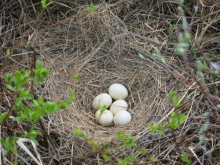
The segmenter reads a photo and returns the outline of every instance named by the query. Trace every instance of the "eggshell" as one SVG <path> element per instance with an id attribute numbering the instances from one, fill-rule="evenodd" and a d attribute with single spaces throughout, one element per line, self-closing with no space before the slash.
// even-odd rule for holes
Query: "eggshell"
<path id="1" fill-rule="evenodd" d="M 114 117 L 114 123 L 117 125 L 119 125 L 123 126 L 129 124 L 131 121 L 131 116 L 129 112 L 127 111 L 119 111 Z"/>
<path id="2" fill-rule="evenodd" d="M 109 110 L 105 110 L 101 115 L 101 111 L 99 110 L 97 110 L 95 114 L 95 117 L 98 123 L 103 126 L 106 126 L 112 123 L 113 121 L 113 115 Z"/>
<path id="3" fill-rule="evenodd" d="M 119 84 L 115 83 L 117 84 L 112 84 L 109 88 L 109 93 L 113 99 L 118 100 L 122 100 L 126 99 L 128 95 L 128 91 L 125 86 L 121 85 L 123 84 Z"/>
<path id="4" fill-rule="evenodd" d="M 103 94 L 100 94 L 94 98 L 92 105 L 95 110 L 97 110 L 100 108 L 98 107 L 103 107 L 105 104 L 107 109 L 112 103 L 112 99 L 110 95 L 106 93 L 101 93 Z"/>
<path id="5" fill-rule="evenodd" d="M 114 115 L 118 112 L 123 110 L 127 110 L 128 109 L 128 105 L 126 101 L 124 100 L 116 100 L 115 103 L 114 101 L 110 107 L 110 110 L 113 114 Z"/>

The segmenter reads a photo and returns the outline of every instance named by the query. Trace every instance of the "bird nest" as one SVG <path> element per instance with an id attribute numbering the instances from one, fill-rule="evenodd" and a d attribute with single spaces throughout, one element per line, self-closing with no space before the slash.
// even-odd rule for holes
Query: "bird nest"
<path id="1" fill-rule="evenodd" d="M 149 123 L 162 121 L 166 119 L 172 109 L 170 102 L 167 98 L 167 94 L 174 90 L 183 90 L 188 88 L 185 84 L 177 80 L 163 69 L 163 65 L 160 60 L 153 58 L 154 48 L 154 42 L 162 46 L 162 38 L 167 37 L 156 31 L 154 37 L 148 40 L 128 31 L 126 26 L 112 11 L 108 5 L 99 5 L 96 11 L 78 20 L 72 19 L 65 22 L 51 29 L 49 33 L 45 38 L 49 38 L 54 37 L 50 40 L 45 40 L 42 44 L 42 53 L 47 60 L 45 64 L 50 69 L 50 76 L 44 83 L 44 88 L 38 89 L 38 94 L 46 95 L 48 100 L 56 101 L 68 98 L 71 90 L 75 90 L 75 98 L 68 109 L 49 116 L 47 121 L 50 134 L 55 134 L 59 137 L 60 149 L 70 153 L 70 144 L 72 145 L 73 155 L 78 158 L 89 151 L 89 147 L 72 134 L 76 128 L 85 131 L 90 139 L 103 142 L 111 141 L 115 146 L 118 142 L 115 138 L 115 133 L 125 129 L 125 133 L 138 139 L 142 137 L 149 131 L 147 125 Z M 113 124 L 109 126 L 105 127 L 98 125 L 95 119 L 95 111 L 92 107 L 92 102 L 95 97 L 101 93 L 107 93 L 109 86 L 114 83 L 121 83 L 128 89 L 129 94 L 126 100 L 128 104 L 128 110 L 132 116 L 132 120 L 130 124 L 125 126 L 117 126 Z M 171 55 L 163 54 L 168 66 L 172 67 L 177 72 L 181 72 L 183 66 Z M 79 75 L 77 83 L 70 75 Z M 162 47 L 158 47 L 163 53 Z"/>

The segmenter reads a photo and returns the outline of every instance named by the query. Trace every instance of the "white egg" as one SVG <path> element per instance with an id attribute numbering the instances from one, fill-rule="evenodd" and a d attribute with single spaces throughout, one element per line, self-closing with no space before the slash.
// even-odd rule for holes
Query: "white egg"
<path id="1" fill-rule="evenodd" d="M 112 103 L 112 99 L 110 95 L 106 93 L 101 93 L 103 94 L 100 94 L 94 98 L 92 105 L 95 110 L 97 110 L 100 108 L 98 107 L 103 107 L 105 104 L 107 109 Z"/>
<path id="2" fill-rule="evenodd" d="M 129 112 L 127 111 L 119 111 L 119 112 L 115 114 L 114 119 L 114 123 L 117 125 L 121 125 L 121 126 L 129 124 L 131 121 L 131 116 Z"/>
<path id="3" fill-rule="evenodd" d="M 113 103 L 110 107 L 110 110 L 113 114 L 114 115 L 118 112 L 123 110 L 127 110 L 128 109 L 128 105 L 126 101 L 124 100 L 117 100 L 114 102 Z"/>
<path id="4" fill-rule="evenodd" d="M 97 110 L 95 114 L 95 117 L 98 123 L 103 126 L 106 126 L 112 123 L 113 121 L 113 115 L 109 110 L 105 110 L 101 115 L 101 111 L 99 110 Z"/>
<path id="5" fill-rule="evenodd" d="M 112 84 L 109 88 L 109 93 L 113 99 L 118 100 L 122 100 L 126 98 L 127 98 L 128 94 L 128 92 L 126 88 L 126 87 L 121 84 L 117 84 L 116 82 L 116 84 Z"/>

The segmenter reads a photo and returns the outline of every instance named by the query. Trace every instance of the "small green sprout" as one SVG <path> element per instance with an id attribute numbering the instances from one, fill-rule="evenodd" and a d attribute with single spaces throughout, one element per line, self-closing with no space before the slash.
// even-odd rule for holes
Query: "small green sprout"
<path id="1" fill-rule="evenodd" d="M 54 2 L 50 1 L 48 4 L 47 1 L 48 0 L 41 0 L 42 7 L 45 8 L 46 8 L 52 4 Z"/>
<path id="2" fill-rule="evenodd" d="M 90 6 L 90 7 L 88 11 L 90 14 L 95 8 L 95 6 L 91 1 Z"/>

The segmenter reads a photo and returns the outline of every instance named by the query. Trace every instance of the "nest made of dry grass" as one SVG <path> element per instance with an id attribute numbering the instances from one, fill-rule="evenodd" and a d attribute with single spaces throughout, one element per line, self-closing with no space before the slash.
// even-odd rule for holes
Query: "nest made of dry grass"
<path id="1" fill-rule="evenodd" d="M 206 164 L 217 164 L 217 150 L 212 150 L 219 139 L 217 132 L 219 121 L 214 118 L 207 134 L 207 139 L 204 145 L 192 151 L 185 146 L 194 146 L 199 139 L 198 130 L 205 121 L 202 116 L 207 111 L 211 112 L 212 107 L 203 94 L 196 90 L 196 83 L 186 70 L 186 66 L 181 57 L 173 53 L 175 48 L 170 50 L 166 49 L 169 39 L 167 19 L 174 24 L 179 22 L 179 17 L 171 13 L 177 13 L 177 5 L 175 1 L 157 3 L 152 1 L 142 6 L 143 2 L 139 1 L 134 2 L 126 1 L 127 5 L 122 2 L 101 3 L 97 2 L 95 11 L 87 15 L 88 5 L 82 3 L 56 2 L 49 15 L 35 28 L 28 35 L 31 39 L 25 38 L 11 58 L 10 65 L 4 69 L 4 73 L 12 72 L 16 69 L 23 68 L 29 68 L 32 59 L 29 48 L 34 46 L 39 54 L 38 58 L 44 61 L 44 66 L 50 70 L 50 75 L 41 86 L 36 86 L 35 93 L 39 96 L 51 101 L 65 100 L 69 95 L 71 90 L 75 89 L 75 98 L 68 109 L 46 117 L 43 122 L 47 125 L 48 133 L 53 141 L 54 145 L 47 148 L 39 146 L 40 152 L 44 163 L 74 164 L 85 161 L 82 159 L 91 149 L 86 143 L 72 134 L 76 128 L 87 132 L 89 138 L 103 143 L 109 141 L 113 147 L 121 144 L 115 137 L 115 133 L 125 128 L 125 133 L 136 138 L 138 145 L 149 150 L 150 154 L 155 154 L 161 162 L 167 164 L 178 163 L 177 151 L 172 140 L 172 134 L 167 133 L 163 136 L 151 136 L 147 124 L 155 122 L 166 122 L 171 111 L 181 112 L 187 115 L 187 120 L 177 132 L 178 138 L 185 137 L 184 141 L 178 140 L 179 145 L 192 157 L 195 164 L 202 160 Z M 91 106 L 93 98 L 99 94 L 107 92 L 109 87 L 112 83 L 120 83 L 126 86 L 129 92 L 129 96 L 126 100 L 129 106 L 128 110 L 132 116 L 132 122 L 124 127 L 113 126 L 105 127 L 97 125 L 94 116 L 94 111 Z M 213 2 L 209 7 L 201 1 L 194 2 L 187 2 L 184 8 L 195 38 L 207 57 L 216 57 L 219 50 L 216 46 L 219 40 L 217 33 L 219 33 L 219 14 L 211 14 L 220 7 Z M 176 78 L 164 68 L 160 60 L 152 58 L 155 46 L 159 49 L 171 70 L 187 79 L 192 81 L 192 84 L 188 84 Z M 181 100 L 182 107 L 174 110 L 166 95 L 172 91 L 178 91 Z M 114 158 L 122 158 L 128 155 L 135 155 L 135 149 L 111 153 Z M 91 164 L 97 164 L 99 154 L 87 159 Z M 203 8 L 202 13 L 193 13 L 193 5 Z M 3 44 L 5 49 L 14 44 L 14 39 Z M 18 27 L 10 31 L 22 32 L 26 26 Z M 79 75 L 79 83 L 73 80 L 70 75 Z M 193 58 L 190 56 L 191 69 L 195 70 Z M 4 37 L 11 39 L 14 35 L 8 32 Z M 22 21 L 30 22 L 30 13 Z M 47 29 L 49 19 L 55 24 Z M 200 15 L 210 15 L 201 20 Z M 204 28 L 200 25 L 202 21 L 206 23 Z M 209 47 L 217 48 L 212 51 L 208 51 Z M 27 10 L 27 6 L 23 5 L 23 12 Z M 207 74 L 207 83 L 210 83 L 209 79 L 210 75 Z M 139 53 L 143 55 L 145 59 L 140 58 Z M 59 20 L 65 20 L 56 24 Z"/>

